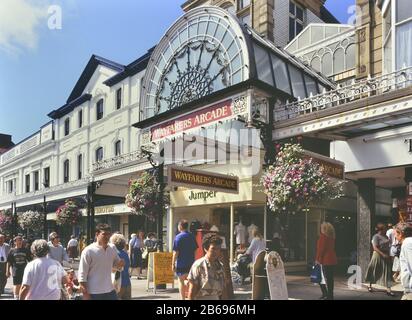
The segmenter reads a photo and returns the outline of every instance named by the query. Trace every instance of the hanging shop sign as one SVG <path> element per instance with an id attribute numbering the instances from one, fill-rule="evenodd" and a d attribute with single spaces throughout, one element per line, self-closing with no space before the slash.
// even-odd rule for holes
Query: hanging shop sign
<path id="1" fill-rule="evenodd" d="M 170 186 L 182 186 L 190 188 L 201 189 L 215 191 L 220 191 L 228 193 L 239 193 L 239 178 L 236 176 L 231 176 L 219 174 L 211 173 L 209 172 L 191 169 L 185 167 L 169 166 L 168 178 L 169 180 L 168 182 Z"/>
<path id="2" fill-rule="evenodd" d="M 310 157 L 323 168 L 327 175 L 330 177 L 338 179 L 344 179 L 344 163 L 315 153 L 307 151 L 305 151 L 305 154 L 309 157 Z"/>
<path id="3" fill-rule="evenodd" d="M 247 96 L 240 96 L 238 97 L 230 98 L 225 100 L 198 110 L 177 117 L 144 130 L 141 134 L 141 144 L 144 145 L 159 142 L 165 139 L 170 139 L 197 129 L 213 125 L 220 121 L 225 121 L 233 119 L 239 116 L 245 116 L 248 114 L 247 101 Z"/>

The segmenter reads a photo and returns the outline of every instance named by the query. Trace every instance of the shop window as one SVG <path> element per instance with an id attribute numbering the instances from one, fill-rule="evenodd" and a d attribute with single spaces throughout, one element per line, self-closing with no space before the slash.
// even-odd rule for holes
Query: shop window
<path id="1" fill-rule="evenodd" d="M 284 262 L 301 262 L 306 261 L 306 214 L 302 212 L 294 213 L 281 213 L 277 214 L 268 230 L 270 233 L 267 234 L 268 240 L 270 240 L 270 250 L 274 250 L 280 254 Z"/>

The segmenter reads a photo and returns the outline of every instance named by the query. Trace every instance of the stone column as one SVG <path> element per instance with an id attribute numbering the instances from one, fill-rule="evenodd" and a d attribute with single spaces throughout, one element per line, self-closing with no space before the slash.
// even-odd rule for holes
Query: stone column
<path id="1" fill-rule="evenodd" d="M 361 267 L 362 273 L 362 281 L 364 280 L 367 267 L 369 263 L 371 254 L 371 245 L 372 231 L 375 221 L 375 179 L 367 178 L 358 180 L 357 207 L 357 264 Z"/>

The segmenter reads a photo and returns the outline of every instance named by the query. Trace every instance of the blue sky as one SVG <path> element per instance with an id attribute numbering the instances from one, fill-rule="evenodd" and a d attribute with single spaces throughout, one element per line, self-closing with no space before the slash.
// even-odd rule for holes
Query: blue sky
<path id="1" fill-rule="evenodd" d="M 185 0 L 30 0 L 0 0 L 0 133 L 11 134 L 15 143 L 29 136 L 50 120 L 47 115 L 50 111 L 63 105 L 91 55 L 96 54 L 123 64 L 128 64 L 141 55 L 158 42 L 167 29 L 182 13 L 180 6 Z M 349 17 L 348 9 L 356 0 L 328 0 L 326 6 L 341 22 L 346 23 Z M 49 7 L 56 4 L 61 8 L 62 18 L 62 29 L 50 29 L 47 24 L 54 21 L 55 7 Z"/>

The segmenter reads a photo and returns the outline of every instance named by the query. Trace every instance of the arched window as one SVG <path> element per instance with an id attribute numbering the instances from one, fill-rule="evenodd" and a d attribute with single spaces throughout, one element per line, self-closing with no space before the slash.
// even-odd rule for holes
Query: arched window
<path id="1" fill-rule="evenodd" d="M 117 142 L 116 140 L 115 147 L 115 156 L 119 156 L 121 153 L 121 142 L 119 139 Z"/>
<path id="2" fill-rule="evenodd" d="M 96 104 L 96 120 L 101 120 L 99 119 L 103 118 L 104 107 L 103 106 L 103 99 L 100 99 Z"/>
<path id="3" fill-rule="evenodd" d="M 310 64 L 316 71 L 321 72 L 321 62 L 319 57 L 317 56 L 315 56 L 312 60 Z"/>
<path id="4" fill-rule="evenodd" d="M 83 158 L 82 154 L 79 154 L 78 157 L 78 179 L 82 179 L 83 177 Z"/>
<path id="5" fill-rule="evenodd" d="M 98 147 L 100 148 L 96 149 L 96 162 L 99 162 L 103 160 L 103 147 Z"/>
<path id="6" fill-rule="evenodd" d="M 356 50 L 355 44 L 352 44 L 348 46 L 346 50 L 346 69 L 352 69 L 356 67 L 356 54 L 355 50 Z"/>
<path id="7" fill-rule="evenodd" d="M 64 183 L 70 182 L 69 181 L 69 161 L 68 159 L 64 161 L 63 168 L 63 177 Z"/>
<path id="8" fill-rule="evenodd" d="M 343 48 L 339 48 L 335 51 L 333 59 L 333 72 L 334 74 L 338 74 L 344 71 L 345 67 L 345 57 L 344 50 Z"/>
<path id="9" fill-rule="evenodd" d="M 64 134 L 65 136 L 69 135 L 70 131 L 70 119 L 68 118 L 66 118 L 64 124 Z"/>
<path id="10" fill-rule="evenodd" d="M 334 73 L 333 72 L 332 66 L 333 68 L 332 54 L 328 52 L 324 54 L 324 55 L 322 58 L 322 71 L 325 75 L 330 76 Z"/>

